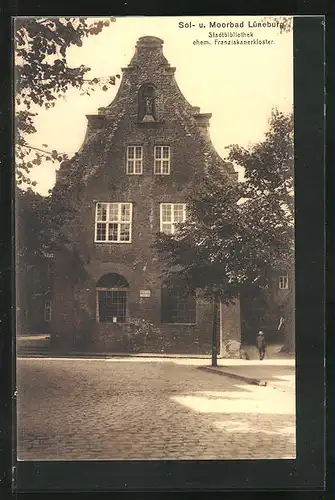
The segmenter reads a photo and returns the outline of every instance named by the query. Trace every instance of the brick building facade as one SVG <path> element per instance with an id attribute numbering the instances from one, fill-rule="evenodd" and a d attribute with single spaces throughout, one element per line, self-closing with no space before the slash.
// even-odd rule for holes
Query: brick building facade
<path id="1" fill-rule="evenodd" d="M 199 108 L 190 105 L 180 91 L 174 76 L 175 68 L 171 67 L 163 54 L 163 41 L 155 37 L 141 37 L 136 46 L 135 53 L 128 66 L 122 70 L 123 76 L 116 96 L 111 104 L 94 115 L 88 115 L 87 132 L 82 147 L 72 160 L 63 163 L 57 173 L 55 192 L 63 193 L 76 209 L 75 214 L 64 229 L 69 241 L 68 247 L 77 258 L 78 267 L 65 255 L 58 253 L 55 263 L 52 309 L 52 333 L 70 350 L 85 345 L 100 351 L 120 352 L 133 349 L 129 342 L 130 324 L 135 329 L 144 319 L 140 335 L 156 335 L 160 340 L 147 346 L 144 342 L 140 350 L 180 353 L 208 353 L 211 347 L 212 307 L 199 290 L 188 296 L 165 288 L 161 275 L 164 264 L 151 246 L 158 231 L 174 232 L 176 223 L 183 221 L 187 214 L 186 195 L 209 168 L 219 168 L 237 181 L 237 176 L 231 164 L 223 161 L 214 149 L 209 136 L 209 114 L 201 113 Z M 221 336 L 240 340 L 240 315 L 238 299 L 233 306 L 221 306 L 220 323 Z"/>

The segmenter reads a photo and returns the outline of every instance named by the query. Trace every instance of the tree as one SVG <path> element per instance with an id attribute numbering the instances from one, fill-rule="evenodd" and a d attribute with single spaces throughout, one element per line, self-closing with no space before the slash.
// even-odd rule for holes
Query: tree
<path id="1" fill-rule="evenodd" d="M 264 202 L 266 207 L 279 214 L 283 225 L 293 226 L 294 220 L 294 199 L 293 156 L 294 152 L 293 133 L 293 114 L 284 114 L 275 109 L 272 112 L 269 123 L 269 129 L 265 136 L 265 140 L 248 148 L 244 148 L 237 145 L 230 146 L 229 159 L 245 169 L 244 196 L 251 202 L 258 200 L 261 207 Z"/>
<path id="2" fill-rule="evenodd" d="M 67 156 L 54 150 L 48 149 L 48 145 L 43 145 L 43 149 L 35 148 L 28 143 L 27 136 L 36 132 L 34 120 L 38 113 L 38 109 L 43 107 L 47 109 L 55 106 L 57 99 L 63 98 L 70 87 L 79 88 L 82 94 L 88 94 L 99 85 L 104 90 L 108 90 L 109 86 L 115 84 L 115 77 L 97 78 L 85 78 L 90 68 L 84 65 L 76 67 L 70 67 L 68 63 L 67 52 L 71 46 L 82 46 L 84 38 L 93 35 L 97 35 L 115 19 L 111 18 L 97 21 L 81 18 L 70 18 L 19 18 L 15 20 L 14 28 L 15 48 L 15 97 L 16 161 L 17 183 L 37 185 L 29 179 L 29 170 L 45 161 L 63 161 Z"/>
<path id="3" fill-rule="evenodd" d="M 115 19 L 111 18 L 97 21 L 84 18 L 21 18 L 16 20 L 14 26 L 15 48 L 15 81 L 16 179 L 17 183 L 16 198 L 16 269 L 20 281 L 17 297 L 17 306 L 21 311 L 22 319 L 30 284 L 29 271 L 35 269 L 41 277 L 46 269 L 48 255 L 61 250 L 64 276 L 75 283 L 83 277 L 85 272 L 81 257 L 75 247 L 69 243 L 62 231 L 62 226 L 74 213 L 64 190 L 54 190 L 50 196 L 42 197 L 29 188 L 25 191 L 19 188 L 29 185 L 37 185 L 29 179 L 29 173 L 32 168 L 47 161 L 60 162 L 67 159 L 67 155 L 59 152 L 45 144 L 38 148 L 32 146 L 28 141 L 29 136 L 37 131 L 34 122 L 40 108 L 48 109 L 54 106 L 58 99 L 65 97 L 67 90 L 76 87 L 82 95 L 87 94 L 99 87 L 106 91 L 119 75 L 102 78 L 86 78 L 90 68 L 84 65 L 72 68 L 68 63 L 68 49 L 72 46 L 82 46 L 84 38 L 93 35 L 97 35 Z"/>
<path id="4" fill-rule="evenodd" d="M 72 212 L 69 206 L 61 199 L 55 200 L 49 196 L 44 197 L 34 191 L 30 188 L 23 190 L 17 187 L 16 192 L 16 255 L 19 263 L 21 261 L 29 265 L 37 265 L 46 253 L 52 252 L 64 247 L 67 242 L 66 237 L 61 233 L 61 228 L 67 219 L 71 217 Z"/>
<path id="5" fill-rule="evenodd" d="M 271 269 L 286 270 L 293 280 L 294 272 L 294 191 L 293 160 L 294 148 L 293 125 L 293 114 L 284 114 L 275 109 L 271 115 L 269 131 L 266 135 L 266 140 L 247 149 L 236 146 L 231 146 L 229 159 L 244 167 L 246 180 L 244 187 L 245 193 L 249 201 L 249 208 L 256 210 L 254 216 L 260 216 L 266 212 L 271 216 L 272 224 L 276 230 L 280 228 L 285 231 L 280 234 L 285 246 L 285 251 L 275 253 Z M 289 288 L 288 294 L 282 297 L 281 302 L 274 301 L 273 293 L 265 287 L 259 289 L 258 294 L 260 301 L 266 304 L 265 316 L 281 316 L 284 320 L 282 328 L 284 332 L 284 351 L 294 351 L 294 285 Z M 278 220 L 275 225 L 275 216 Z M 283 247 L 278 246 L 278 251 Z"/>
<path id="6" fill-rule="evenodd" d="M 159 234 L 154 245 L 166 261 L 164 277 L 172 283 L 184 283 L 186 288 L 203 288 L 207 296 L 212 296 L 216 286 L 221 300 L 227 303 L 234 301 L 243 288 L 248 287 L 250 293 L 269 288 L 273 270 L 289 265 L 293 265 L 293 212 L 294 208 L 293 193 L 293 118 L 274 109 L 269 122 L 269 129 L 263 141 L 247 149 L 236 145 L 230 146 L 229 160 L 245 168 L 245 182 L 238 184 L 229 179 L 225 173 L 213 166 L 187 199 L 188 220 L 180 226 L 174 235 Z"/>
<path id="7" fill-rule="evenodd" d="M 20 279 L 22 289 L 28 266 L 42 266 L 45 254 L 62 249 L 69 257 L 69 262 L 80 262 L 71 248 L 67 245 L 67 240 L 61 230 L 62 226 L 67 219 L 73 215 L 73 210 L 63 193 L 59 190 L 46 197 L 41 196 L 29 189 L 25 191 L 19 188 L 25 185 L 37 185 L 29 179 L 30 169 L 46 161 L 61 162 L 68 157 L 45 144 L 40 148 L 33 147 L 28 141 L 29 137 L 37 131 L 34 122 L 40 108 L 48 109 L 56 105 L 57 99 L 64 98 L 69 88 L 77 88 L 82 95 L 87 94 L 99 87 L 106 91 L 119 75 L 103 78 L 86 78 L 90 68 L 86 66 L 71 67 L 68 62 L 68 49 L 73 46 L 82 46 L 84 38 L 98 34 L 116 19 L 110 18 L 96 21 L 83 18 L 20 18 L 15 20 L 14 26 L 15 48 L 15 86 L 16 174 L 17 187 L 16 194 L 16 251 L 18 270 L 21 274 Z"/>
<path id="8" fill-rule="evenodd" d="M 187 200 L 188 216 L 187 222 L 180 225 L 175 235 L 158 234 L 155 246 L 165 257 L 167 264 L 164 274 L 171 282 L 184 281 L 191 287 L 198 286 L 211 292 L 213 285 L 219 285 L 221 298 L 228 302 L 236 296 L 240 285 L 249 284 L 265 286 L 269 277 L 269 270 L 278 267 L 285 260 L 290 261 L 292 255 L 293 233 L 293 144 L 292 117 L 274 111 L 271 117 L 268 131 L 264 141 L 249 148 L 242 148 L 236 145 L 230 147 L 229 159 L 237 163 L 245 169 L 245 182 L 237 184 L 227 177 L 226 173 L 216 168 L 209 169 L 208 175 L 204 176 Z"/>

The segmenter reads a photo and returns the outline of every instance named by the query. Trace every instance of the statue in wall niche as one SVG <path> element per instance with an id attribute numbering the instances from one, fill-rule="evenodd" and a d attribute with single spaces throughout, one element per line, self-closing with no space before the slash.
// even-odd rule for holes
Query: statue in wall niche
<path id="1" fill-rule="evenodd" d="M 151 97 L 147 97 L 145 98 L 146 110 L 146 115 L 152 115 L 153 113 L 153 98 Z"/>
<path id="2" fill-rule="evenodd" d="M 138 110 L 139 120 L 145 122 L 151 122 L 156 121 L 156 102 L 155 90 L 153 86 L 145 84 L 140 88 L 139 93 L 139 106 Z"/>
<path id="3" fill-rule="evenodd" d="M 154 112 L 154 97 L 152 96 L 146 96 L 145 99 L 145 114 L 143 118 L 143 120 L 144 122 L 155 121 Z"/>

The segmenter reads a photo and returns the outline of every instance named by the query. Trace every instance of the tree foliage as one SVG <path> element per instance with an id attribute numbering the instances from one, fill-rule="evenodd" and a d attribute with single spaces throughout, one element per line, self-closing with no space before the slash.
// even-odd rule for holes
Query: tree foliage
<path id="1" fill-rule="evenodd" d="M 29 276 L 26 272 L 32 267 L 37 268 L 42 275 L 46 268 L 47 261 L 54 262 L 57 254 L 62 254 L 62 279 L 74 285 L 87 277 L 84 264 L 76 245 L 70 242 L 67 236 L 63 231 L 63 227 L 76 213 L 75 209 L 70 206 L 65 198 L 56 194 L 46 197 L 41 196 L 30 188 L 23 190 L 17 187 L 16 192 L 16 266 L 20 282 L 19 289 L 24 296 L 29 288 Z"/>
<path id="2" fill-rule="evenodd" d="M 265 136 L 265 140 L 248 148 L 241 147 L 237 145 L 230 146 L 229 159 L 245 169 L 245 181 L 243 189 L 245 197 L 252 201 L 257 200 L 261 203 L 267 203 L 271 209 L 279 212 L 284 221 L 293 226 L 294 208 L 294 194 L 293 161 L 294 150 L 293 141 L 293 114 L 283 114 L 277 110 L 273 110 L 271 116 L 269 124 L 269 129 Z"/>
<path id="3" fill-rule="evenodd" d="M 97 35 L 115 19 L 110 18 L 96 21 L 81 17 L 77 18 L 19 18 L 15 20 L 14 28 L 15 50 L 15 105 L 16 149 L 17 182 L 35 185 L 29 178 L 29 170 L 35 166 L 41 165 L 44 160 L 56 162 L 63 160 L 68 156 L 51 149 L 46 143 L 41 149 L 29 145 L 28 137 L 36 132 L 34 121 L 40 107 L 48 109 L 56 105 L 57 100 L 63 97 L 69 88 L 79 88 L 82 94 L 88 94 L 99 86 L 104 90 L 115 84 L 115 77 L 97 78 L 90 79 L 86 77 L 91 68 L 84 65 L 71 67 L 68 62 L 68 49 L 73 46 L 81 47 L 85 38 L 93 35 Z"/>
<path id="4" fill-rule="evenodd" d="M 71 216 L 71 210 L 67 204 L 65 207 L 63 199 L 56 200 L 50 197 L 44 197 L 35 192 L 30 188 L 23 190 L 18 187 L 16 191 L 16 255 L 19 263 L 25 265 L 39 265 L 40 261 L 44 258 L 46 254 L 55 252 L 66 245 L 67 239 L 61 230 L 62 226 Z"/>
<path id="5" fill-rule="evenodd" d="M 187 288 L 199 287 L 211 295 L 214 287 L 219 287 L 221 300 L 228 302 L 237 296 L 242 286 L 267 288 L 272 270 L 292 261 L 293 229 L 293 124 L 292 117 L 273 110 L 265 140 L 247 149 L 236 145 L 230 147 L 229 159 L 245 168 L 245 182 L 239 184 L 227 179 L 227 175 L 216 169 L 211 169 L 187 200 L 188 216 L 187 221 L 179 226 L 174 235 L 159 234 L 155 245 L 166 261 L 164 277 L 173 284 L 184 283 Z"/>
<path id="6" fill-rule="evenodd" d="M 280 33 L 287 33 L 292 32 L 293 26 L 293 18 L 291 15 L 290 17 L 286 16 L 265 16 L 264 19 L 265 21 L 274 22 L 278 22 L 279 26 Z"/>

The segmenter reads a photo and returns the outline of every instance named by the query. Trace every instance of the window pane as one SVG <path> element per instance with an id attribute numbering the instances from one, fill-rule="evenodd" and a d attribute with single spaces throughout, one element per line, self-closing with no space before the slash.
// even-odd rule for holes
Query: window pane
<path id="1" fill-rule="evenodd" d="M 97 223 L 96 240 L 99 241 L 106 241 L 106 224 L 104 223 Z"/>
<path id="2" fill-rule="evenodd" d="M 134 157 L 134 149 L 136 149 L 132 146 L 129 146 L 128 149 L 128 159 L 133 159 Z"/>
<path id="3" fill-rule="evenodd" d="M 161 173 L 161 162 L 160 160 L 156 160 L 155 163 L 155 173 Z"/>
<path id="4" fill-rule="evenodd" d="M 118 209 L 119 204 L 117 203 L 111 203 L 113 204 L 109 204 L 109 221 L 111 221 L 118 222 L 119 218 Z"/>
<path id="5" fill-rule="evenodd" d="M 169 161 L 164 160 L 162 163 L 162 173 L 166 173 L 165 174 L 169 173 Z"/>
<path id="6" fill-rule="evenodd" d="M 110 223 L 109 226 L 108 240 L 111 241 L 117 241 L 118 231 L 118 224 L 114 223 Z"/>
<path id="7" fill-rule="evenodd" d="M 162 148 L 158 146 L 156 146 L 155 149 L 155 159 L 160 159 L 162 156 Z"/>
<path id="8" fill-rule="evenodd" d="M 128 204 L 121 204 L 121 221 L 130 221 L 130 205 Z"/>
<path id="9" fill-rule="evenodd" d="M 97 209 L 97 221 L 106 221 L 107 217 L 107 204 L 102 204 L 98 203 L 97 206 L 96 211 Z"/>
<path id="10" fill-rule="evenodd" d="M 142 147 L 140 146 L 141 147 L 136 147 L 136 158 L 142 158 Z"/>
<path id="11" fill-rule="evenodd" d="M 169 151 L 170 153 L 169 149 L 171 148 L 164 146 L 163 149 L 163 158 L 169 158 Z"/>
<path id="12" fill-rule="evenodd" d="M 195 293 L 188 293 L 186 294 L 177 289 L 172 289 L 162 288 L 162 300 L 161 304 L 162 308 L 162 322 L 173 323 L 185 323 L 192 324 L 196 323 L 196 298 Z"/>
<path id="13" fill-rule="evenodd" d="M 172 220 L 172 206 L 169 204 L 162 204 L 162 223 L 167 222 L 171 222 Z"/>
<path id="14" fill-rule="evenodd" d="M 130 241 L 130 224 L 128 223 L 124 223 L 120 224 L 120 241 Z"/>
<path id="15" fill-rule="evenodd" d="M 184 222 L 184 205 L 182 204 L 175 204 L 174 207 L 174 222 L 178 223 L 179 222 Z"/>
<path id="16" fill-rule="evenodd" d="M 141 173 L 142 171 L 142 161 L 140 160 L 136 160 L 135 165 L 135 173 Z"/>
<path id="17" fill-rule="evenodd" d="M 128 160 L 127 165 L 127 173 L 131 174 L 134 173 L 134 162 L 130 160 Z"/>
<path id="18" fill-rule="evenodd" d="M 173 225 L 170 223 L 163 223 L 162 226 L 162 232 L 169 234 L 172 234 L 173 232 Z"/>

